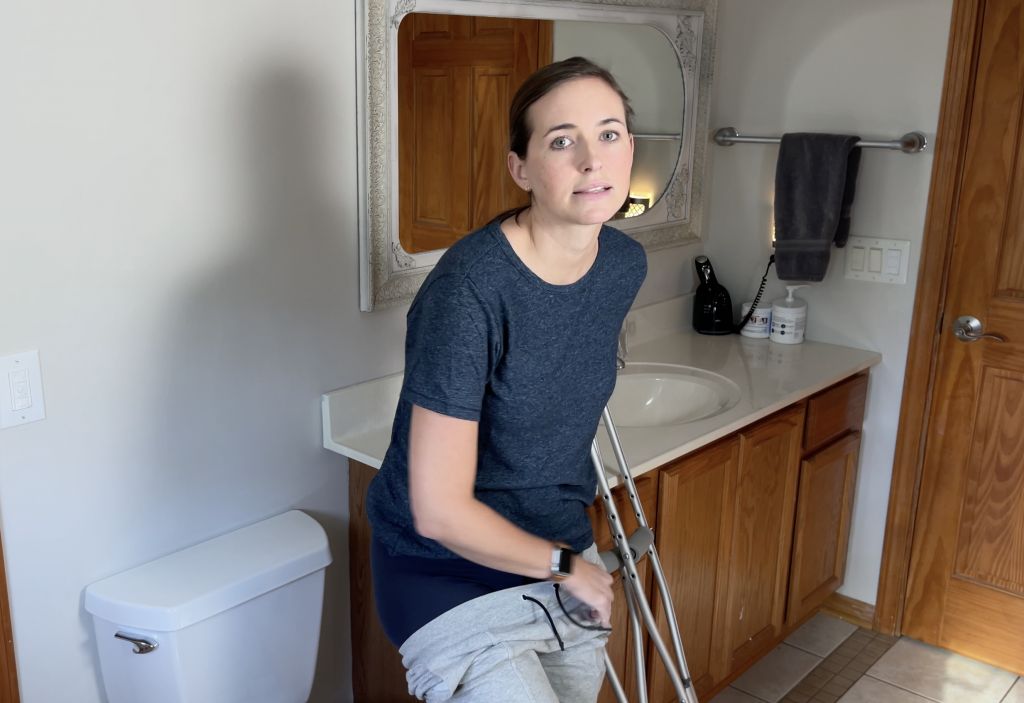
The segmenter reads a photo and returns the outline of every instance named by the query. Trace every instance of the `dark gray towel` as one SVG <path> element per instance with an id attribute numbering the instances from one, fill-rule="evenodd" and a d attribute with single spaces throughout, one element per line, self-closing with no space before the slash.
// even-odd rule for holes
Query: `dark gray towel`
<path id="1" fill-rule="evenodd" d="M 788 281 L 822 281 L 827 270 L 832 242 L 841 248 L 846 244 L 850 229 L 850 217 L 861 150 L 855 146 L 859 136 L 809 133 L 783 134 L 778 157 L 775 184 L 775 208 L 776 266 L 778 279 Z"/>

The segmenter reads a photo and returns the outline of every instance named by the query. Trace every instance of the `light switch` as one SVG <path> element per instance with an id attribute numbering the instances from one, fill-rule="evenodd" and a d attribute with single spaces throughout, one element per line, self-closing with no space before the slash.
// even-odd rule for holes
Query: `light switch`
<path id="1" fill-rule="evenodd" d="M 847 242 L 846 268 L 845 277 L 849 279 L 888 283 L 905 284 L 910 257 L 910 242 L 905 240 L 886 239 L 872 237 L 850 236 Z"/>
<path id="2" fill-rule="evenodd" d="M 853 271 L 863 271 L 865 267 L 865 251 L 864 247 L 850 247 L 849 252 L 849 269 Z"/>
<path id="3" fill-rule="evenodd" d="M 882 273 L 882 248 L 871 247 L 868 251 L 868 271 L 874 273 Z"/>
<path id="4" fill-rule="evenodd" d="M 42 389 L 38 350 L 0 357 L 0 428 L 8 428 L 46 418 Z"/>
<path id="5" fill-rule="evenodd" d="M 884 257 L 884 267 L 883 272 L 890 275 L 899 275 L 901 259 L 901 252 L 897 249 L 886 249 Z"/>
<path id="6" fill-rule="evenodd" d="M 12 405 L 13 410 L 23 410 L 31 406 L 32 402 L 29 380 L 29 374 L 27 368 L 9 372 L 8 376 L 11 391 Z"/>

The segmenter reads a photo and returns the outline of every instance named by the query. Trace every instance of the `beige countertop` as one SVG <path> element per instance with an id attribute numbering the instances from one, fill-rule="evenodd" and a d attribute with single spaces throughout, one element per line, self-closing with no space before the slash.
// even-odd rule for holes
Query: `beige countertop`
<path id="1" fill-rule="evenodd" d="M 731 380 L 741 390 L 737 405 L 720 414 L 679 425 L 654 427 L 618 427 L 618 433 L 623 451 L 634 477 L 691 452 L 878 363 L 882 356 L 876 352 L 809 341 L 796 345 L 780 345 L 765 339 L 751 339 L 737 335 L 705 336 L 680 328 L 687 297 L 630 312 L 634 340 L 627 356 L 627 363 L 650 362 L 686 365 L 717 373 Z M 322 398 L 324 447 L 378 469 L 390 441 L 390 431 L 402 381 L 402 372 L 327 393 Z M 603 457 L 610 470 L 614 457 L 603 429 L 597 434 Z M 614 484 L 614 470 L 609 471 Z"/>

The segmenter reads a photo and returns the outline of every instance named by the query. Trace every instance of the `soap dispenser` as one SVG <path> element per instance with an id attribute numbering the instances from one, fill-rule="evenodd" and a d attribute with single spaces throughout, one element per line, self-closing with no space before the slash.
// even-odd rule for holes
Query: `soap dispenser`
<path id="1" fill-rule="evenodd" d="M 798 344 L 803 342 L 806 324 L 807 310 L 807 305 L 804 300 L 794 297 L 794 291 L 807 285 L 805 283 L 800 285 L 786 285 L 787 297 L 775 300 L 772 305 L 771 330 L 770 337 L 771 341 L 784 344 Z"/>

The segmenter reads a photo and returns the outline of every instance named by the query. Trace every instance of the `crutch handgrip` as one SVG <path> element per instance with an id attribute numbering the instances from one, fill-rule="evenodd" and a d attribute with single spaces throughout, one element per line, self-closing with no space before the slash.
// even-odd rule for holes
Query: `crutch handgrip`
<path id="1" fill-rule="evenodd" d="M 654 541 L 654 536 L 649 527 L 640 527 L 629 536 L 627 540 L 633 561 L 638 562 L 647 554 Z M 599 553 L 606 570 L 610 573 L 618 572 L 622 567 L 623 563 L 616 549 Z"/>

